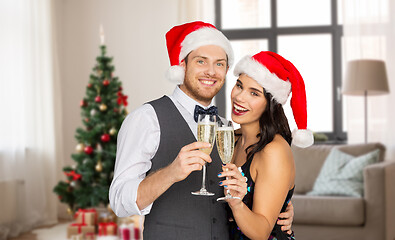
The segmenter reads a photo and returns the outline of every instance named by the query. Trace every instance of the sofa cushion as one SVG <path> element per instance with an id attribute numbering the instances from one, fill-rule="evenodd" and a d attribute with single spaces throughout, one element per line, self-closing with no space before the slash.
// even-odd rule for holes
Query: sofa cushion
<path id="1" fill-rule="evenodd" d="M 308 148 L 300 148 L 292 145 L 292 150 L 295 162 L 295 174 L 296 172 L 295 181 L 295 194 L 304 194 L 307 192 L 312 190 L 315 181 L 325 160 L 333 146 L 334 145 L 314 145 Z"/>
<path id="2" fill-rule="evenodd" d="M 333 196 L 329 197 L 321 196 L 315 196 L 297 195 L 297 194 L 291 199 L 294 206 L 294 224 L 323 225 L 346 226 L 362 226 L 365 222 L 365 204 L 363 198 Z"/>
<path id="3" fill-rule="evenodd" d="M 307 195 L 336 195 L 360 197 L 363 197 L 363 168 L 370 164 L 377 162 L 379 157 L 380 150 L 377 149 L 369 153 L 356 157 L 345 153 L 335 148 L 334 147 L 328 156 L 316 180 L 312 191 L 307 193 Z"/>

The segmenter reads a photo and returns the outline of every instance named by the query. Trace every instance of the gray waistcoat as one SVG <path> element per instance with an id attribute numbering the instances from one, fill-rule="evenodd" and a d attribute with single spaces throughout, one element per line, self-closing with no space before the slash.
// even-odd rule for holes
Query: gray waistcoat
<path id="1" fill-rule="evenodd" d="M 227 224 L 227 217 L 225 207 L 227 203 L 216 202 L 216 198 L 224 195 L 223 187 L 219 187 L 219 179 L 216 175 L 222 171 L 220 158 L 219 158 L 216 147 L 214 147 L 211 156 L 213 162 L 207 165 L 207 173 L 206 188 L 210 191 L 215 193 L 215 196 L 210 197 L 204 196 L 195 196 L 190 193 L 201 189 L 202 175 L 202 171 L 194 171 L 184 180 L 173 185 L 155 201 L 149 214 L 145 216 L 144 231 L 143 236 L 144 240 L 173 239 L 195 239 L 199 240 L 214 239 L 229 239 Z M 152 167 L 150 171 L 155 171 L 168 165 L 176 158 L 181 148 L 186 145 L 196 141 L 196 140 L 188 125 L 174 104 L 168 97 L 165 96 L 149 103 L 153 106 L 158 118 L 161 132 L 159 147 L 155 156 L 152 160 Z"/>

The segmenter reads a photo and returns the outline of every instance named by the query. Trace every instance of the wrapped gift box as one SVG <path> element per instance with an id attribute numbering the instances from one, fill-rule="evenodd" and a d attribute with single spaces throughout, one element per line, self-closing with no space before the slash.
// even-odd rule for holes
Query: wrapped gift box
<path id="1" fill-rule="evenodd" d="M 120 240 L 139 240 L 141 239 L 140 232 L 140 228 L 135 226 L 133 223 L 126 224 L 124 223 L 122 224 L 121 224 L 118 230 L 120 238 Z"/>
<path id="2" fill-rule="evenodd" d="M 94 233 L 86 233 L 84 239 L 85 240 L 95 240 L 96 238 L 96 234 Z"/>
<path id="3" fill-rule="evenodd" d="M 74 235 L 84 234 L 91 233 L 95 233 L 95 226 L 83 224 L 76 223 L 72 223 L 72 224 L 68 226 L 67 233 L 67 238 L 69 238 Z"/>
<path id="4" fill-rule="evenodd" d="M 71 240 L 84 240 L 83 235 L 84 234 L 79 234 L 77 235 L 73 235 L 71 236 Z"/>
<path id="5" fill-rule="evenodd" d="M 75 214 L 74 216 L 75 220 L 76 223 L 81 224 L 92 225 L 96 225 L 97 223 L 97 213 L 95 209 L 79 209 Z"/>
<path id="6" fill-rule="evenodd" d="M 98 232 L 99 236 L 117 235 L 117 224 L 113 222 L 110 222 L 106 223 L 99 223 L 99 224 Z"/>

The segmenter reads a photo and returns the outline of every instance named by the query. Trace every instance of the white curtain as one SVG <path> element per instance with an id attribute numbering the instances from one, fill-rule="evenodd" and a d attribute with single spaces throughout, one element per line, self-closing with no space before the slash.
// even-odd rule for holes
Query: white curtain
<path id="1" fill-rule="evenodd" d="M 59 113 L 60 99 L 58 78 L 56 72 L 57 68 L 53 50 L 54 44 L 52 25 L 51 0 L 0 0 L 0 70 L 1 74 L 0 97 L 0 196 L 0 239 L 6 239 L 41 225 L 55 223 L 57 220 L 56 195 L 51 191 L 56 182 L 56 173 L 59 167 L 61 147 L 59 132 L 55 131 L 60 125 L 60 118 Z"/>
<path id="2" fill-rule="evenodd" d="M 378 59 L 386 62 L 390 90 L 390 94 L 379 96 L 368 96 L 368 142 L 380 142 L 386 145 L 387 149 L 386 159 L 395 160 L 395 113 L 394 109 L 395 97 L 395 1 L 391 0 L 343 0 L 344 43 L 344 63 L 350 60 L 361 59 Z M 349 143 L 360 143 L 364 141 L 364 106 L 363 97 L 353 97 L 345 97 L 347 113 L 347 126 Z M 347 65 L 343 64 L 344 68 Z"/>
<path id="3" fill-rule="evenodd" d="M 178 14 L 179 24 L 194 21 L 198 21 L 198 20 L 210 23 L 214 25 L 215 21 L 214 4 L 214 0 L 187 0 L 189 1 L 182 0 L 178 0 Z"/>

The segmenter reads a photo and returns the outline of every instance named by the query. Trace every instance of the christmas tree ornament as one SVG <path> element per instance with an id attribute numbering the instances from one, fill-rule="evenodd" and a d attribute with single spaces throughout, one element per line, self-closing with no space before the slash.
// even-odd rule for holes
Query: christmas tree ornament
<path id="1" fill-rule="evenodd" d="M 82 153 L 84 151 L 85 145 L 83 143 L 79 143 L 78 145 L 77 143 L 76 150 L 78 153 Z"/>
<path id="2" fill-rule="evenodd" d="M 114 108 L 113 112 L 114 111 L 116 113 L 120 112 L 119 111 L 119 109 L 118 108 Z"/>
<path id="3" fill-rule="evenodd" d="M 92 83 L 88 83 L 87 87 L 90 88 L 92 88 L 93 84 L 92 86 Z"/>
<path id="4" fill-rule="evenodd" d="M 102 163 L 100 158 L 97 164 L 96 163 L 95 169 L 97 172 L 101 172 L 103 169 Z"/>
<path id="5" fill-rule="evenodd" d="M 101 141 L 104 142 L 109 142 L 110 140 L 110 135 L 106 133 L 107 134 L 103 134 L 101 137 Z"/>
<path id="6" fill-rule="evenodd" d="M 117 103 L 119 105 L 124 105 L 126 107 L 128 104 L 127 100 L 128 96 L 124 95 L 123 94 L 121 91 L 118 91 L 117 96 L 118 96 Z"/>
<path id="7" fill-rule="evenodd" d="M 90 120 L 89 118 L 85 118 L 84 120 L 87 124 Z"/>
<path id="8" fill-rule="evenodd" d="M 73 212 L 71 208 L 70 207 L 67 209 L 67 213 L 71 216 L 73 215 Z"/>
<path id="9" fill-rule="evenodd" d="M 91 146 L 87 146 L 84 148 L 84 152 L 89 155 L 93 153 L 93 148 Z"/>
<path id="10" fill-rule="evenodd" d="M 76 181 L 71 181 L 70 184 L 71 187 L 75 188 L 76 186 Z"/>
<path id="11" fill-rule="evenodd" d="M 80 101 L 80 107 L 86 107 L 87 105 L 87 103 L 84 99 Z"/>
<path id="12" fill-rule="evenodd" d="M 107 105 L 103 104 L 102 103 L 99 107 L 100 110 L 102 111 L 106 111 L 107 109 Z"/>
<path id="13" fill-rule="evenodd" d="M 110 83 L 108 79 L 105 79 L 103 82 L 103 86 L 108 86 Z"/>
<path id="14" fill-rule="evenodd" d="M 98 143 L 96 146 L 96 152 L 98 153 L 102 153 L 102 148 L 101 144 Z"/>
<path id="15" fill-rule="evenodd" d="M 117 132 L 117 130 L 113 127 L 109 130 L 109 134 L 112 136 L 116 134 Z"/>
<path id="16" fill-rule="evenodd" d="M 95 116 L 96 114 L 96 109 L 92 109 L 90 112 L 91 117 L 92 116 Z"/>
<path id="17" fill-rule="evenodd" d="M 100 103 L 102 101 L 101 96 L 96 96 L 95 98 L 95 102 Z"/>

